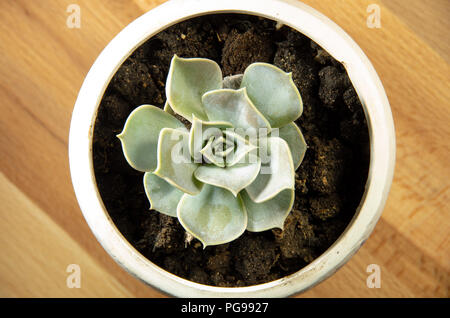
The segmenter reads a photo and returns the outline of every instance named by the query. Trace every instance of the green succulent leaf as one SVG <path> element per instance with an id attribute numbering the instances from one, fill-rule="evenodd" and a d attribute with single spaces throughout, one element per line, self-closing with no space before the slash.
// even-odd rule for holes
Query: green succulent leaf
<path id="1" fill-rule="evenodd" d="M 229 89 L 238 90 L 241 86 L 243 75 L 244 74 L 237 74 L 239 75 L 234 75 L 228 76 L 223 79 L 223 88 L 225 89 Z"/>
<path id="2" fill-rule="evenodd" d="M 243 201 L 248 217 L 247 231 L 259 232 L 274 228 L 278 228 L 283 229 L 285 220 L 291 210 L 294 203 L 295 191 L 290 189 L 285 189 L 271 199 L 262 203 L 255 203 L 250 197 L 246 191 L 242 191 L 240 195 Z"/>
<path id="3" fill-rule="evenodd" d="M 247 216 L 240 197 L 234 197 L 230 191 L 217 187 L 205 184 L 201 192 L 194 196 L 187 194 L 183 195 L 178 205 L 177 212 L 178 218 L 183 227 L 191 234 L 202 242 L 203 246 L 217 245 L 229 242 L 240 236 L 245 230 L 247 226 Z"/>
<path id="4" fill-rule="evenodd" d="M 223 121 L 229 121 L 235 128 L 250 129 L 256 129 L 263 128 L 267 129 L 267 133 L 270 132 L 270 124 L 247 96 L 246 87 L 238 90 L 228 89 L 221 89 L 208 92 L 202 96 L 203 105 L 207 115 L 210 120 Z"/>
<path id="5" fill-rule="evenodd" d="M 154 171 L 157 165 L 157 152 L 159 135 L 161 130 L 166 127 L 184 129 L 187 131 L 184 125 L 177 119 L 161 109 L 151 105 L 142 105 L 134 110 L 129 116 L 126 122 L 122 133 L 117 136 L 120 139 L 125 157 L 130 166 L 137 170 L 144 172 L 149 172 Z"/>
<path id="6" fill-rule="evenodd" d="M 189 150 L 192 157 L 196 163 L 202 163 L 202 156 L 200 152 L 204 147 L 206 142 L 212 137 L 218 138 L 222 136 L 222 130 L 227 128 L 231 128 L 232 124 L 228 122 L 224 121 L 203 121 L 194 116 L 189 136 Z"/>
<path id="7" fill-rule="evenodd" d="M 279 136 L 287 142 L 289 146 L 292 155 L 294 166 L 294 168 L 296 171 L 301 164 L 304 158 L 307 149 L 307 145 L 300 128 L 293 122 L 284 126 L 279 129 Z"/>
<path id="8" fill-rule="evenodd" d="M 222 73 L 220 68 L 217 63 L 211 60 L 202 58 L 181 58 L 175 55 L 172 60 L 166 84 L 166 95 L 171 108 L 178 114 L 192 122 L 194 116 L 203 120 L 209 120 L 202 106 L 202 97 L 206 92 L 222 88 Z"/>
<path id="9" fill-rule="evenodd" d="M 194 171 L 198 168 L 197 164 L 193 162 L 190 156 L 188 147 L 189 141 L 189 134 L 182 130 L 178 130 L 170 128 L 165 128 L 160 133 L 158 145 L 158 164 L 154 174 L 165 180 L 170 184 L 185 192 L 193 195 L 197 194 L 201 191 L 202 185 L 194 176 Z"/>
<path id="10" fill-rule="evenodd" d="M 184 194 L 184 192 L 173 186 L 163 179 L 152 173 L 148 172 L 144 174 L 144 186 L 146 194 L 149 200 L 151 205 L 151 209 L 153 209 L 164 214 L 174 217 L 177 217 L 177 206 L 181 198 Z"/>
<path id="11" fill-rule="evenodd" d="M 168 101 L 166 101 L 166 102 L 163 109 L 164 111 L 173 116 L 176 114 L 171 107 Z"/>
<path id="12" fill-rule="evenodd" d="M 286 73 L 280 69 L 270 64 L 262 63 L 254 63 L 247 68 L 242 79 L 241 87 L 247 88 L 247 93 L 251 100 L 259 111 L 263 114 L 273 128 L 279 128 L 299 118 L 303 110 L 303 103 L 299 92 L 292 79 L 292 73 Z"/>
<path id="13" fill-rule="evenodd" d="M 257 177 L 261 166 L 261 162 L 258 158 L 255 163 L 239 164 L 229 167 L 229 166 L 222 168 L 215 165 L 204 165 L 199 167 L 194 174 L 197 179 L 204 183 L 223 188 L 230 191 L 236 197 L 240 191 L 250 185 Z"/>
<path id="14" fill-rule="evenodd" d="M 295 183 L 295 172 L 291 154 L 287 142 L 278 137 L 268 137 L 260 142 L 260 155 L 263 163 L 259 174 L 253 183 L 249 185 L 246 189 L 250 197 L 254 202 L 259 203 L 265 202 L 276 196 L 277 194 L 286 189 L 294 189 Z"/>

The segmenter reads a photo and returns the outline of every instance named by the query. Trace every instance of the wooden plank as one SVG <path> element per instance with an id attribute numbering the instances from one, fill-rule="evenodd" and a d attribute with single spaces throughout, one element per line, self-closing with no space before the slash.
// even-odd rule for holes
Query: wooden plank
<path id="1" fill-rule="evenodd" d="M 450 61 L 450 34 L 448 31 L 450 28 L 450 2 L 447 0 L 409 0 L 407 5 L 404 0 L 382 0 L 382 4 L 404 22 L 415 34 L 419 36 L 433 49 L 445 59 L 448 64 Z"/>
<path id="2" fill-rule="evenodd" d="M 0 224 L 0 244 L 2 248 L 2 253 L 0 257 L 0 297 L 130 297 L 134 294 L 125 288 L 115 277 L 104 270 L 102 266 L 60 227 L 49 218 L 47 214 L 32 202 L 2 174 L 0 174 L 0 197 L 2 204 L 0 212 L 2 220 Z M 70 264 L 77 264 L 80 268 L 80 288 L 69 288 L 67 282 L 73 272 L 66 271 Z"/>

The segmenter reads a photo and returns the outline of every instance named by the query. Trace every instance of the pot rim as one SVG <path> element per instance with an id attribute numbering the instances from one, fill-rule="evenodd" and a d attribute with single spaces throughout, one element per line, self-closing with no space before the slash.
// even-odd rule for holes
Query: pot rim
<path id="1" fill-rule="evenodd" d="M 80 90 L 73 112 L 69 138 L 69 159 L 72 182 L 79 205 L 86 220 L 97 239 L 114 260 L 135 277 L 167 294 L 179 297 L 285 297 L 305 291 L 329 277 L 350 259 L 367 239 L 382 213 L 392 182 L 395 163 L 395 133 L 392 115 L 387 97 L 379 77 L 367 57 L 355 42 L 336 24 L 313 8 L 295 0 L 170 0 L 146 13 L 124 28 L 103 50 L 89 71 Z M 309 37 L 344 65 L 362 103 L 369 127 L 370 143 L 370 166 L 365 192 L 353 219 L 338 239 L 321 255 L 305 267 L 295 273 L 267 283 L 243 287 L 217 287 L 196 283 L 167 272 L 144 257 L 126 240 L 116 227 L 104 206 L 96 185 L 92 157 L 92 145 L 93 129 L 99 104 L 111 79 L 125 59 L 137 48 L 152 36 L 172 25 L 197 16 L 216 13 L 237 13 L 261 16 L 287 25 Z"/>

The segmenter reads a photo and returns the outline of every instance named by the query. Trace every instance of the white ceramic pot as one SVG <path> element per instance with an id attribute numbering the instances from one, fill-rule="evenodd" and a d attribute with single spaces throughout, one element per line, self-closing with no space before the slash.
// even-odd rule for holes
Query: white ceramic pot
<path id="1" fill-rule="evenodd" d="M 181 297 L 285 297 L 307 290 L 331 275 L 345 263 L 361 246 L 371 233 L 381 214 L 392 182 L 395 160 L 395 135 L 392 115 L 387 97 L 377 74 L 368 59 L 356 43 L 339 27 L 329 19 L 313 9 L 295 0 L 171 0 L 145 14 L 130 24 L 111 41 L 96 60 L 85 79 L 74 108 L 70 131 L 69 155 L 72 180 L 78 201 L 85 218 L 98 240 L 113 259 L 133 275 L 148 284 L 170 295 Z M 155 34 L 174 24 L 193 17 L 216 13 L 238 13 L 254 15 L 272 19 L 289 26 L 309 37 L 344 65 L 355 88 L 362 102 L 370 131 L 370 146 L 371 152 L 369 174 L 364 195 L 356 214 L 345 231 L 334 244 L 319 257 L 307 266 L 295 273 L 272 282 L 247 287 L 231 288 L 214 287 L 195 283 L 171 274 L 154 264 L 142 255 L 123 237 L 110 218 L 97 189 L 93 168 L 92 144 L 93 128 L 99 104 L 111 79 L 121 64 L 138 47 Z"/>

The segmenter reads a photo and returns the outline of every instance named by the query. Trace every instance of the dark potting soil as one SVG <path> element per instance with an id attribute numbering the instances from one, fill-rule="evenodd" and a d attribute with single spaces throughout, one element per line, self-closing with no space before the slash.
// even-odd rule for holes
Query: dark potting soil
<path id="1" fill-rule="evenodd" d="M 199 283 L 220 286 L 244 286 L 268 282 L 298 271 L 325 251 L 342 233 L 354 215 L 363 194 L 369 168 L 369 142 L 368 129 L 362 107 L 344 67 L 308 38 L 288 27 L 276 30 L 275 22 L 251 16 L 226 14 L 200 17 L 177 24 L 154 36 L 135 51 L 123 64 L 112 79 L 99 108 L 95 126 L 93 146 L 95 175 L 101 196 L 112 219 L 128 241 L 147 258 L 171 273 Z M 149 209 L 150 205 L 143 188 L 143 174 L 132 169 L 124 159 L 120 142 L 115 136 L 121 131 L 128 116 L 133 109 L 143 104 L 151 104 L 162 108 L 165 101 L 165 82 L 173 54 L 183 57 L 203 57 L 215 60 L 222 68 L 224 76 L 242 73 L 248 65 L 254 62 L 269 62 L 291 73 L 303 99 L 304 111 L 297 123 L 302 130 L 309 147 L 304 160 L 296 174 L 296 196 L 293 210 L 287 218 L 283 231 L 277 229 L 258 233 L 245 232 L 239 239 L 227 244 L 203 248 L 198 240 L 187 241 L 185 232 L 176 218 L 169 217 Z"/>

